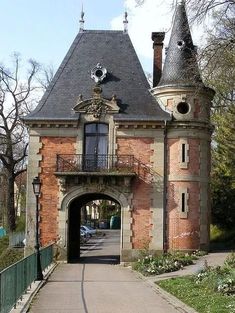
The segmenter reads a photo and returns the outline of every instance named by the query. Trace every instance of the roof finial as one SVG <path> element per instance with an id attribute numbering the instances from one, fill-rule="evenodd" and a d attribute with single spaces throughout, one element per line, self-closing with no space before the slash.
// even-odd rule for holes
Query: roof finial
<path id="1" fill-rule="evenodd" d="M 128 33 L 128 18 L 127 20 L 128 15 L 127 11 L 125 11 L 124 16 L 123 25 L 124 23 L 124 33 Z"/>
<path id="2" fill-rule="evenodd" d="M 83 4 L 82 5 L 81 14 L 79 22 L 80 23 L 80 27 L 79 31 L 82 32 L 83 32 L 84 28 L 84 17 Z"/>

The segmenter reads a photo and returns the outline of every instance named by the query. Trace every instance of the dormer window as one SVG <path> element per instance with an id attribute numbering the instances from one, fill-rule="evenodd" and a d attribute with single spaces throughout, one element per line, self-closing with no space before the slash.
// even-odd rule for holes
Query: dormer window
<path id="1" fill-rule="evenodd" d="M 107 74 L 107 69 L 104 67 L 99 63 L 91 70 L 91 78 L 97 83 L 102 82 L 105 78 Z"/>
<path id="2" fill-rule="evenodd" d="M 186 43 L 182 40 L 179 40 L 177 43 L 178 48 L 181 50 L 184 48 L 185 44 Z"/>

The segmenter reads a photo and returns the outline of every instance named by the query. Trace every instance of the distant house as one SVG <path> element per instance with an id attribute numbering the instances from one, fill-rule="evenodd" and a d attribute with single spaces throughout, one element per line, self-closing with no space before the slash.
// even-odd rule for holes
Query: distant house
<path id="1" fill-rule="evenodd" d="M 65 252 L 63 256 L 69 263 L 80 257 L 80 232 L 81 208 L 89 202 L 104 199 L 118 203 L 121 208 L 120 257 L 122 262 L 134 260 L 142 250 L 147 248 L 152 253 L 171 250 L 191 251 L 197 249 L 209 249 L 210 199 L 209 177 L 210 173 L 210 146 L 211 134 L 210 111 L 213 91 L 203 85 L 196 60 L 196 49 L 192 41 L 184 3 L 180 2 L 176 9 L 172 31 L 164 66 L 162 71 L 162 50 L 165 33 L 159 32 L 152 32 L 154 61 L 153 88 L 150 88 L 127 31 L 85 30 L 82 23 L 80 30 L 51 83 L 36 109 L 24 119 L 28 127 L 30 136 L 28 171 L 27 214 L 27 250 L 33 249 L 35 238 L 35 198 L 31 184 L 34 177 L 38 175 L 42 183 L 40 202 L 40 239 L 43 246 L 54 241 L 59 241 Z"/>

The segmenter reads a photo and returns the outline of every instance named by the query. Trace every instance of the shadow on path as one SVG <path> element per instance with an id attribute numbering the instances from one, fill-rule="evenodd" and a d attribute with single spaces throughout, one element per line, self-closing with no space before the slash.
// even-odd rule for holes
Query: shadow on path
<path id="1" fill-rule="evenodd" d="M 85 264 L 120 264 L 120 256 L 118 255 L 100 255 L 96 256 L 88 256 L 80 257 L 80 260 L 79 258 L 78 263 Z"/>

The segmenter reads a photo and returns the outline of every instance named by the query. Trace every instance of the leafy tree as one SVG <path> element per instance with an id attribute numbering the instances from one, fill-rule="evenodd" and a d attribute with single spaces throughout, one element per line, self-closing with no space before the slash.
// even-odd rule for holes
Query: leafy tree
<path id="1" fill-rule="evenodd" d="M 217 225 L 221 226 L 223 228 L 230 228 L 234 227 L 235 217 L 235 105 L 232 104 L 224 110 L 222 115 L 219 113 L 215 114 L 214 119 L 216 122 L 216 131 L 215 136 L 216 144 L 213 150 L 212 177 L 212 222 Z"/>
<path id="2" fill-rule="evenodd" d="M 234 56 L 235 46 L 235 35 L 234 16 L 225 15 L 221 18 L 221 12 L 217 11 L 213 16 L 214 22 L 214 26 L 207 38 L 207 45 L 201 52 L 200 58 L 202 70 L 204 78 L 208 85 L 216 91 L 215 97 L 213 103 L 212 118 L 215 128 L 213 138 L 212 161 L 212 222 L 224 228 L 229 228 L 233 227 L 235 220 L 235 100 L 235 60 Z"/>
<path id="3" fill-rule="evenodd" d="M 28 70 L 24 75 L 21 66 L 21 60 L 18 54 L 14 54 L 13 59 L 13 69 L 10 69 L 0 64 L 0 162 L 4 170 L 6 181 L 6 205 L 9 229 L 13 231 L 16 226 L 15 220 L 16 220 L 14 197 L 14 182 L 16 177 L 25 170 L 25 163 L 27 154 L 28 142 L 26 130 L 20 118 L 22 116 L 30 111 L 35 102 L 35 92 L 39 89 L 35 84 L 36 75 L 39 70 L 39 64 L 33 60 L 28 60 Z"/>

